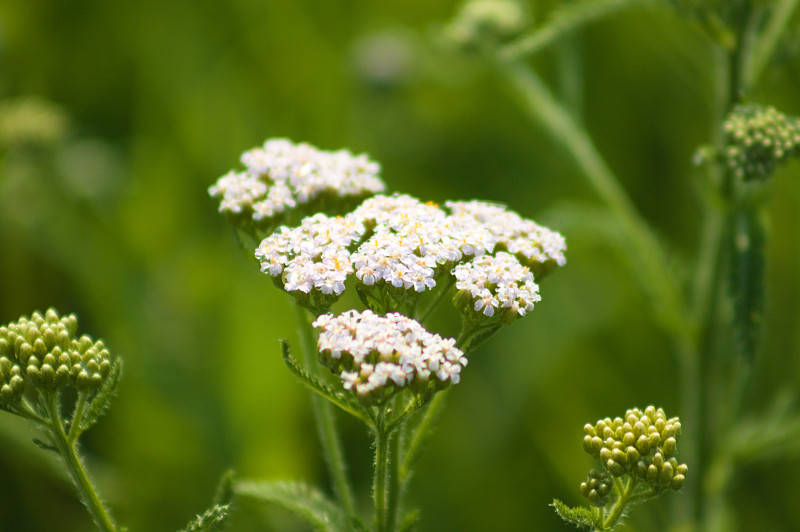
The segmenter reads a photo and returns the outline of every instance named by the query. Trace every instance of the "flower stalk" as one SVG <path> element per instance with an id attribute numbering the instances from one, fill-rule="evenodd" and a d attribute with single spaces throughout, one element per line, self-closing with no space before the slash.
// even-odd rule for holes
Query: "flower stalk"
<path id="1" fill-rule="evenodd" d="M 118 532 L 118 529 L 92 483 L 84 467 L 77 448 L 77 430 L 71 430 L 80 425 L 73 418 L 69 436 L 64 427 L 57 395 L 51 393 L 46 399 L 49 422 L 44 429 L 63 460 L 82 501 L 91 515 L 98 528 L 104 532 Z"/>

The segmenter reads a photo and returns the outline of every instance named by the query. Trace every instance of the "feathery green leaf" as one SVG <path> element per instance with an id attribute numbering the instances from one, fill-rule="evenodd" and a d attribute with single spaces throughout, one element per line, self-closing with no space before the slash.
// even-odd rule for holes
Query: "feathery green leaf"
<path id="1" fill-rule="evenodd" d="M 245 481 L 234 484 L 235 493 L 240 497 L 250 498 L 260 502 L 278 505 L 290 511 L 308 523 L 318 532 L 351 532 L 350 521 L 343 511 L 317 489 L 300 482 L 282 481 L 262 482 Z"/>
<path id="2" fill-rule="evenodd" d="M 565 521 L 578 527 L 585 527 L 591 529 L 595 528 L 596 524 L 595 520 L 596 516 L 595 512 L 591 509 L 584 507 L 578 507 L 572 508 L 555 498 L 550 506 L 554 508 L 557 514 Z"/>
<path id="3" fill-rule="evenodd" d="M 336 389 L 330 385 L 311 375 L 302 368 L 299 365 L 290 352 L 288 342 L 281 340 L 283 361 L 295 376 L 307 387 L 344 410 L 361 419 L 370 426 L 372 426 L 372 422 L 370 417 L 364 406 L 354 398 Z"/>
<path id="4" fill-rule="evenodd" d="M 107 410 L 114 395 L 121 376 L 122 368 L 122 360 L 119 358 L 114 358 L 110 371 L 99 390 L 89 402 L 86 412 L 78 427 L 81 433 L 87 430 L 96 423 L 99 417 Z"/>

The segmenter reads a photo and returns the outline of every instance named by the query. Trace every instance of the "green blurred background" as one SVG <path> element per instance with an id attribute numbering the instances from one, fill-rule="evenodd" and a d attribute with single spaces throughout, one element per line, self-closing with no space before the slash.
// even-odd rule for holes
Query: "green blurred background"
<path id="1" fill-rule="evenodd" d="M 175 531 L 209 503 L 219 476 L 230 466 L 247 478 L 296 479 L 327 486 L 307 393 L 282 366 L 277 338 L 296 339 L 289 301 L 240 252 L 206 188 L 238 163 L 239 153 L 279 135 L 327 149 L 347 148 L 380 161 L 389 189 L 436 201 L 479 198 L 498 202 L 566 234 L 569 264 L 544 281 L 537 310 L 488 341 L 475 355 L 449 401 L 413 480 L 411 500 L 422 509 L 421 531 L 568 530 L 547 506 L 554 496 L 577 505 L 578 486 L 592 460 L 581 448 L 582 424 L 652 403 L 680 416 L 677 370 L 670 343 L 653 322 L 648 303 L 618 253 L 592 222 L 575 219 L 570 204 L 591 212 L 599 201 L 559 147 L 521 112 L 517 95 L 479 61 L 442 47 L 438 34 L 458 5 L 449 1 L 175 0 L 1 0 L 0 5 L 0 104 L 6 117 L 23 108 L 41 137 L 33 143 L 12 119 L 0 123 L 0 324 L 49 306 L 79 315 L 80 330 L 101 338 L 125 361 L 125 375 L 112 409 L 83 442 L 89 468 L 119 521 L 134 531 Z M 693 153 L 711 137 L 713 91 L 708 44 L 693 26 L 664 9 L 634 9 L 614 15 L 536 57 L 535 64 L 558 94 L 565 94 L 641 211 L 672 250 L 677 271 L 695 255 L 700 221 Z M 745 400 L 748 411 L 759 412 L 777 390 L 798 388 L 800 341 L 800 165 L 793 162 L 776 175 L 770 202 L 769 303 L 766 343 Z M 23 423 L 7 414 L 0 415 L 0 531 L 90 530 L 92 525 L 56 462 L 29 442 L 34 433 Z M 731 499 L 741 514 L 742 530 L 800 530 L 796 485 L 800 467 L 794 455 L 748 465 L 739 470 Z M 758 99 L 791 114 L 800 115 L 800 65 L 786 60 L 770 72 Z M 369 505 L 370 442 L 362 426 L 342 417 L 346 449 L 364 506 Z M 284 511 L 242 505 L 230 530 L 306 530 Z M 672 493 L 634 512 L 629 530 L 661 530 Z M 530 9 L 537 20 L 556 2 L 537 2 Z"/>

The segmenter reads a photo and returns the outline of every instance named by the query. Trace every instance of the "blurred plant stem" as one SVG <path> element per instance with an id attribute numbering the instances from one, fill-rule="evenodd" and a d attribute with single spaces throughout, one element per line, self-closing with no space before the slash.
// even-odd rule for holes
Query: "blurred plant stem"
<path id="1" fill-rule="evenodd" d="M 558 101 L 530 66 L 523 62 L 517 46 L 498 51 L 490 50 L 487 55 L 498 71 L 521 96 L 523 107 L 530 119 L 543 127 L 566 152 L 615 217 L 630 241 L 629 252 L 635 255 L 645 287 L 654 306 L 655 319 L 673 340 L 680 376 L 681 412 L 686 440 L 684 457 L 692 469 L 691 480 L 685 485 L 686 496 L 677 501 L 673 524 L 691 520 L 703 532 L 723 532 L 725 519 L 718 513 L 726 508 L 724 486 L 705 482 L 707 469 L 722 451 L 721 446 L 739 414 L 744 385 L 749 372 L 749 364 L 725 348 L 738 333 L 737 323 L 720 323 L 720 306 L 725 299 L 724 288 L 734 241 L 742 215 L 758 216 L 757 208 L 747 202 L 742 183 L 736 180 L 732 170 L 716 165 L 709 165 L 711 186 L 705 188 L 703 222 L 692 282 L 686 291 L 668 269 L 668 254 L 603 159 L 576 114 Z M 776 3 L 762 31 L 758 32 L 758 17 L 749 0 L 739 0 L 729 5 L 728 31 L 709 35 L 713 47 L 717 74 L 716 108 L 712 114 L 711 131 L 717 132 L 713 143 L 720 154 L 724 149 L 723 120 L 756 85 L 779 43 L 798 4 L 798 0 L 786 0 Z M 725 375 L 718 375 L 720 367 Z"/>
<path id="2" fill-rule="evenodd" d="M 311 394 L 312 405 L 319 432 L 320 439 L 324 455 L 338 500 L 342 507 L 348 516 L 355 516 L 355 506 L 351 486 L 347 476 L 347 468 L 335 422 L 333 408 L 329 402 L 317 394 Z M 313 375 L 317 374 L 319 365 L 314 363 L 316 359 L 316 343 L 312 326 L 307 311 L 293 301 L 303 356 L 303 363 L 308 371 Z"/>
<path id="3" fill-rule="evenodd" d="M 647 224 L 639 213 L 613 173 L 608 167 L 583 126 L 576 121 L 572 114 L 556 100 L 538 76 L 530 67 L 517 61 L 496 60 L 495 64 L 501 74 L 516 88 L 523 99 L 525 109 L 532 120 L 543 125 L 558 143 L 565 148 L 583 175 L 616 216 L 631 242 L 631 248 L 637 252 L 653 303 L 658 306 L 658 316 L 664 327 L 671 333 L 683 336 L 688 334 L 690 327 L 680 299 L 679 288 L 667 269 L 666 255 Z"/>

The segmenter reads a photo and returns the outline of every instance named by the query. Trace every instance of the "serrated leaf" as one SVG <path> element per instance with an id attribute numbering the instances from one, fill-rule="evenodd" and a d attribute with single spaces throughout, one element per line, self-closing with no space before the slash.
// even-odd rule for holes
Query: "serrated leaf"
<path id="1" fill-rule="evenodd" d="M 578 527 L 585 527 L 591 529 L 595 528 L 595 512 L 588 508 L 584 507 L 577 507 L 573 508 L 568 506 L 559 500 L 555 498 L 550 506 L 554 508 L 557 514 L 565 521 Z"/>
<path id="2" fill-rule="evenodd" d="M 235 495 L 234 488 L 234 473 L 231 469 L 223 474 L 217 487 L 211 507 L 202 514 L 197 515 L 181 532 L 210 532 L 221 530 L 232 509 L 233 499 Z"/>
<path id="3" fill-rule="evenodd" d="M 291 355 L 289 345 L 285 340 L 281 340 L 282 354 L 284 362 L 296 378 L 297 378 L 307 387 L 344 410 L 361 419 L 371 427 L 372 421 L 368 413 L 363 406 L 353 397 L 338 390 L 305 371 Z"/>
<path id="4" fill-rule="evenodd" d="M 259 502 L 273 504 L 283 507 L 296 515 L 312 526 L 318 532 L 351 532 L 350 521 L 343 511 L 317 489 L 300 482 L 280 481 L 263 482 L 245 481 L 234 484 L 235 493 L 239 496 L 252 499 Z"/>
<path id="5" fill-rule="evenodd" d="M 222 529 L 223 525 L 229 514 L 230 505 L 221 505 L 217 504 L 208 509 L 204 513 L 199 515 L 184 528 L 179 532 L 214 532 Z"/>
<path id="6" fill-rule="evenodd" d="M 652 0 L 581 0 L 564 4 L 553 11 L 551 15 L 545 23 L 519 38 L 513 43 L 506 47 L 503 53 L 507 58 L 515 58 L 536 53 L 556 41 L 588 24 L 625 8 L 653 4 Z"/>
<path id="7" fill-rule="evenodd" d="M 766 293 L 765 284 L 765 228 L 757 210 L 753 208 L 737 212 L 733 216 L 731 232 L 731 249 L 729 287 L 734 306 L 733 323 L 736 351 L 748 364 L 752 363 L 759 349 L 763 329 Z"/>
<path id="8" fill-rule="evenodd" d="M 122 362 L 120 358 L 115 358 L 113 362 L 109 373 L 103 382 L 102 386 L 90 400 L 84 416 L 79 427 L 81 433 L 87 430 L 96 423 L 100 416 L 107 410 L 114 395 L 121 376 L 122 368 Z"/>

